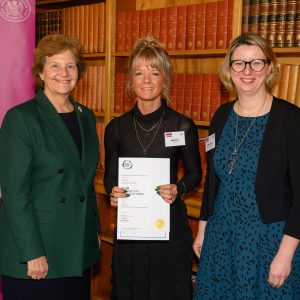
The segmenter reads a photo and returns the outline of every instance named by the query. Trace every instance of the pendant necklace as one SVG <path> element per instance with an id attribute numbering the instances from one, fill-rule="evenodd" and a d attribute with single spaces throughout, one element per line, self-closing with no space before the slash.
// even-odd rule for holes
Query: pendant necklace
<path id="1" fill-rule="evenodd" d="M 163 111 L 163 113 L 159 121 L 152 127 L 148 130 L 148 131 L 140 126 L 145 132 L 146 130 L 147 135 L 149 134 L 147 133 L 156 127 L 158 127 L 157 128 L 152 138 L 146 147 L 143 145 L 138 134 L 137 129 L 136 123 L 138 123 L 140 125 L 137 120 L 135 116 L 134 117 L 134 126 L 136 135 L 139 143 L 142 149 L 143 154 L 146 155 L 148 153 L 147 150 L 150 146 L 154 140 L 157 135 L 159 129 L 163 119 L 165 111 Z"/>
<path id="2" fill-rule="evenodd" d="M 229 173 L 230 175 L 237 166 L 238 152 L 238 151 L 245 139 L 256 120 L 260 112 L 265 105 L 267 99 L 267 95 L 268 95 L 267 93 L 264 101 L 253 120 L 247 129 L 241 140 L 239 144 L 237 146 L 237 141 L 239 117 L 237 113 L 236 114 L 236 123 L 235 134 L 234 145 L 234 149 L 230 156 L 229 162 L 228 163 Z"/>

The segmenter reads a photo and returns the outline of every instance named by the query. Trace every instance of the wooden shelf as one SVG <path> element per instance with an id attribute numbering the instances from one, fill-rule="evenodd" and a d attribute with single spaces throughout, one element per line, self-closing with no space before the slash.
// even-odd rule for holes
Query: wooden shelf
<path id="1" fill-rule="evenodd" d="M 168 51 L 169 56 L 172 57 L 224 57 L 226 53 L 226 49 L 213 49 L 211 50 L 202 50 L 182 51 Z M 116 52 L 112 54 L 112 55 L 116 57 L 129 57 L 130 53 L 128 52 Z"/>
<path id="2" fill-rule="evenodd" d="M 113 237 L 114 231 L 112 230 L 108 230 L 104 231 L 100 233 L 100 237 L 101 241 L 108 242 L 106 243 L 113 244 Z"/>

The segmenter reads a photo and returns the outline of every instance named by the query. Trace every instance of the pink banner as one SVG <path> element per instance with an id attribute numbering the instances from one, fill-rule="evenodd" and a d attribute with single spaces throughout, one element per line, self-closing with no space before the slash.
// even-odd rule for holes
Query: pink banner
<path id="1" fill-rule="evenodd" d="M 31 73 L 31 68 L 33 63 L 33 59 L 35 43 L 35 0 L 0 0 L 0 37 L 1 43 L 0 54 L 0 127 L 6 111 L 10 108 L 33 97 L 34 93 L 34 79 Z M 2 291 L 1 276 L 0 279 L 0 300 L 3 299 Z"/>
<path id="2" fill-rule="evenodd" d="M 31 73 L 31 69 L 33 61 L 35 42 L 35 0 L 0 0 L 0 39 L 1 41 L 0 56 L 0 127 L 6 111 L 10 108 L 33 97 L 34 93 L 34 79 Z"/>

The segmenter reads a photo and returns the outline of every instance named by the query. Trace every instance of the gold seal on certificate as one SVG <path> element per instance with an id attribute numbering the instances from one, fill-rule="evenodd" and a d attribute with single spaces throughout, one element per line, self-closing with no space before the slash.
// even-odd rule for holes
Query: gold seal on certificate
<path id="1" fill-rule="evenodd" d="M 155 221 L 155 225 L 157 229 L 163 229 L 165 226 L 165 221 L 162 219 L 158 219 Z"/>

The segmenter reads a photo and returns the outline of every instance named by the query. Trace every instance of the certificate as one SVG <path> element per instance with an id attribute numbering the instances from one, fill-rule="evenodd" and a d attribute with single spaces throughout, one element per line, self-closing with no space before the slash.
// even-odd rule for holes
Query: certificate
<path id="1" fill-rule="evenodd" d="M 169 240 L 170 222 L 170 205 L 163 200 L 161 196 L 157 194 L 155 188 L 160 185 L 169 184 L 170 180 L 170 158 L 131 158 L 121 157 L 119 160 L 119 171 L 118 186 L 125 189 L 130 196 L 126 198 L 119 198 L 118 204 L 117 225 L 117 238 L 128 240 Z"/>

